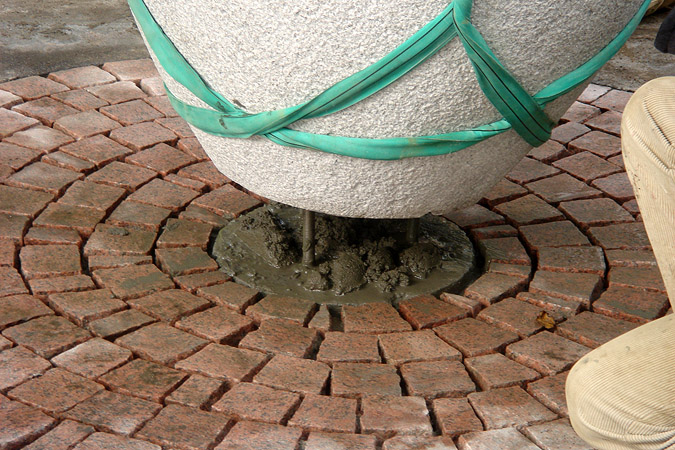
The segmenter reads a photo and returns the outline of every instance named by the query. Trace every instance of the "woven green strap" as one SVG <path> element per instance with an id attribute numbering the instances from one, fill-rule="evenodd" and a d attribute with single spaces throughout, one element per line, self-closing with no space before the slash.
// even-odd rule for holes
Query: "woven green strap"
<path id="1" fill-rule="evenodd" d="M 465 148 L 512 128 L 530 145 L 537 146 L 547 141 L 555 124 L 545 113 L 544 106 L 587 80 L 620 49 L 636 28 L 650 3 L 646 0 L 625 28 L 597 55 L 575 70 L 557 80 L 532 97 L 499 61 L 470 21 L 472 0 L 455 0 L 438 16 L 396 49 L 374 64 L 332 86 L 311 100 L 292 107 L 254 114 L 250 114 L 234 105 L 212 89 L 182 56 L 154 19 L 143 0 L 128 0 L 130 7 L 158 60 L 170 76 L 213 109 L 195 107 L 180 100 L 167 89 L 168 96 L 175 109 L 187 122 L 208 133 L 224 137 L 243 138 L 261 135 L 281 145 L 317 150 L 360 158 L 389 160 L 420 156 L 430 156 L 451 153 Z M 437 135 L 407 138 L 366 139 L 315 134 L 293 130 L 287 127 L 299 120 L 323 116 L 346 108 L 384 88 L 432 56 L 455 37 L 459 37 L 472 64 L 482 90 L 504 119 L 473 129 Z"/>

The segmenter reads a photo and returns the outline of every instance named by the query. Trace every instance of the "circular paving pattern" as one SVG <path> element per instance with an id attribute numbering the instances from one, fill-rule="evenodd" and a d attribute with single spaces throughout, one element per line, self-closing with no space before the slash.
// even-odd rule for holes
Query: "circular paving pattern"
<path id="1" fill-rule="evenodd" d="M 263 294 L 230 280 L 207 253 L 218 229 L 233 218 L 265 203 L 219 174 L 185 124 L 170 107 L 149 59 L 85 67 L 0 84 L 0 424 L 0 448 L 151 449 L 397 450 L 402 449 L 586 449 L 567 421 L 563 387 L 568 369 L 585 353 L 619 334 L 665 314 L 669 303 L 622 164 L 618 134 L 621 111 L 631 93 L 591 85 L 566 115 L 549 143 L 533 151 L 476 206 L 446 216 L 468 233 L 485 258 L 486 272 L 460 294 L 422 295 L 391 306 L 380 302 L 331 310 L 308 301 Z"/>

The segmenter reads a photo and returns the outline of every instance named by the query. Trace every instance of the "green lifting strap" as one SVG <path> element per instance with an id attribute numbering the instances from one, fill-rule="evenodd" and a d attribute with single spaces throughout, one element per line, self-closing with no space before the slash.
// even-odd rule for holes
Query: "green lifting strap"
<path id="1" fill-rule="evenodd" d="M 260 135 L 280 145 L 317 150 L 341 155 L 367 159 L 388 160 L 453 153 L 513 128 L 529 145 L 538 146 L 547 141 L 555 124 L 544 111 L 544 106 L 585 82 L 620 49 L 636 28 L 647 10 L 651 0 L 646 0 L 624 29 L 600 52 L 578 68 L 555 81 L 534 95 L 530 95 L 498 60 L 476 28 L 470 22 L 472 0 L 453 0 L 443 12 L 394 50 L 372 65 L 335 84 L 311 100 L 292 107 L 253 114 L 248 113 L 230 102 L 212 89 L 185 59 L 157 23 L 143 0 L 128 0 L 131 9 L 149 45 L 162 66 L 171 77 L 213 109 L 193 106 L 179 99 L 165 86 L 170 101 L 176 110 L 188 123 L 208 133 L 222 137 L 243 138 Z M 288 127 L 298 120 L 324 116 L 346 108 L 386 87 L 435 54 L 456 36 L 460 39 L 471 62 L 480 86 L 487 98 L 505 118 L 473 129 L 436 135 L 405 138 L 368 139 L 316 134 L 298 131 Z"/>

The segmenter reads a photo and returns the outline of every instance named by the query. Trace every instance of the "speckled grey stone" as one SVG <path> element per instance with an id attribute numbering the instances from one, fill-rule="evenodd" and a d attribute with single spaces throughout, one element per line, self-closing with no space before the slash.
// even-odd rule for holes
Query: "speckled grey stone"
<path id="1" fill-rule="evenodd" d="M 146 0 L 151 12 L 189 62 L 221 94 L 244 105 L 249 112 L 287 107 L 309 99 L 338 81 L 370 65 L 404 41 L 447 6 L 447 0 L 374 0 L 358 3 L 335 0 L 296 0 L 292 6 L 281 0 L 204 0 L 197 2 L 175 2 L 168 0 Z M 280 146 L 258 137 L 245 140 L 214 137 L 197 130 L 196 135 L 218 168 L 232 180 L 261 195 L 294 206 L 340 215 L 358 217 L 410 217 L 462 208 L 476 201 L 531 149 L 512 131 L 454 154 L 394 161 L 372 161 Z M 642 2 L 638 0 L 541 0 L 525 3 L 518 0 L 475 0 L 472 20 L 495 53 L 530 92 L 534 92 L 585 62 L 607 44 L 626 24 Z M 291 127 L 312 132 L 371 138 L 426 135 L 464 129 L 496 120 L 500 116 L 483 95 L 459 40 L 455 40 L 433 57 L 394 84 L 354 106 L 333 115 L 298 122 Z M 547 111 L 555 121 L 582 91 L 582 86 L 549 105 Z M 181 99 L 200 106 L 201 102 L 161 71 L 171 90 Z"/>

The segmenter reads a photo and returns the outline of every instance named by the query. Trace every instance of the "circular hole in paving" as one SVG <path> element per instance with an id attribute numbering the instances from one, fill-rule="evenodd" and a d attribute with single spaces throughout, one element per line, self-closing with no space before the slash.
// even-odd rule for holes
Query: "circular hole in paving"
<path id="1" fill-rule="evenodd" d="M 424 294 L 443 292 L 460 293 L 479 273 L 479 257 L 466 233 L 453 223 L 442 217 L 427 215 L 421 219 L 418 243 L 410 244 L 406 239 L 406 220 L 346 218 L 317 214 L 315 239 L 316 251 L 315 265 L 308 267 L 302 264 L 302 210 L 278 204 L 271 204 L 243 215 L 227 224 L 219 233 L 213 246 L 212 254 L 223 270 L 238 282 L 266 293 L 303 298 L 322 304 L 332 305 L 377 302 L 395 302 Z"/>

